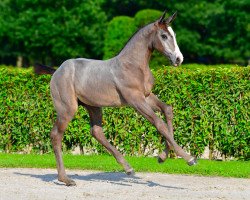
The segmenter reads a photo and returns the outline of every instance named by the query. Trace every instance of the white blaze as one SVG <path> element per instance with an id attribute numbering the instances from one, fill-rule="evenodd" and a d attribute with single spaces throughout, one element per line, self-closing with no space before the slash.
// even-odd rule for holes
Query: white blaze
<path id="1" fill-rule="evenodd" d="M 165 47 L 166 52 L 169 52 L 170 53 L 170 57 L 172 61 L 175 65 L 176 61 L 177 57 L 180 61 L 179 60 L 180 65 L 183 61 L 183 57 L 182 53 L 181 53 L 177 43 L 176 40 L 175 34 L 172 28 L 171 27 L 167 27 L 169 32 L 171 36 L 171 38 L 169 38 L 165 41 L 163 41 L 164 49 Z M 175 51 L 171 50 L 170 46 L 174 46 L 174 50 Z"/>
<path id="2" fill-rule="evenodd" d="M 180 63 L 184 62 L 183 61 L 183 57 L 182 53 L 181 53 L 177 43 L 175 34 L 172 28 L 170 27 L 168 27 L 168 30 L 172 36 L 175 48 L 175 53 L 174 51 L 175 57 L 180 59 Z"/>

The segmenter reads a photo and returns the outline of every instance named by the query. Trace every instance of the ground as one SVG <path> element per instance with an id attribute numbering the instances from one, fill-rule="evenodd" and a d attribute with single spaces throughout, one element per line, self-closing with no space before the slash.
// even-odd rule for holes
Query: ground
<path id="1" fill-rule="evenodd" d="M 123 173 L 109 173 L 93 171 L 73 170 L 68 171 L 69 176 L 76 181 L 77 186 L 72 187 L 68 187 L 57 181 L 56 169 L 10 169 L 0 168 L 0 200 L 74 200 L 78 200 L 82 199 L 89 200 L 109 199 L 130 200 L 155 200 L 160 199 L 183 200 L 187 199 L 198 200 L 205 200 L 230 199 L 234 200 L 249 199 L 250 195 L 250 179 L 225 178 L 217 177 L 204 177 L 198 176 L 176 175 L 153 173 L 137 173 L 132 178 Z"/>

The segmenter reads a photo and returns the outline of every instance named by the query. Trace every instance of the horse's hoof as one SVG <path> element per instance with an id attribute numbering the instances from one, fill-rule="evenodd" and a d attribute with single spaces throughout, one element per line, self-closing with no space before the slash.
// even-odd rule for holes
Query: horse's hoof
<path id="1" fill-rule="evenodd" d="M 134 176 L 135 175 L 135 171 L 132 169 L 128 171 L 126 171 L 126 174 L 129 176 Z"/>
<path id="2" fill-rule="evenodd" d="M 198 164 L 197 163 L 197 159 L 196 158 L 192 158 L 189 162 L 188 160 L 188 165 L 190 166 Z"/>
<path id="3" fill-rule="evenodd" d="M 159 156 L 158 157 L 158 163 L 162 164 L 165 160 L 163 159 Z"/>
<path id="4" fill-rule="evenodd" d="M 76 186 L 76 185 L 75 181 L 74 181 L 70 179 L 70 180 L 65 183 L 67 187 L 68 186 Z"/>
<path id="5" fill-rule="evenodd" d="M 65 183 L 66 186 L 76 186 L 75 180 L 74 182 L 72 179 L 71 179 L 67 177 L 67 178 L 60 179 L 60 177 L 58 180 Z"/>

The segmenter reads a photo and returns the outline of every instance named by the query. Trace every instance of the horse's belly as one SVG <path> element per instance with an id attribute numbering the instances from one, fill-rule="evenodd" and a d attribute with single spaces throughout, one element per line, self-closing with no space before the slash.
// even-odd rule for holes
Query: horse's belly
<path id="1" fill-rule="evenodd" d="M 88 105 L 99 107 L 108 106 L 122 106 L 123 103 L 118 92 L 117 91 L 116 86 L 113 80 L 113 75 L 110 69 L 104 66 L 105 67 L 101 66 L 89 65 L 78 69 L 78 73 L 76 73 L 75 78 L 74 84 L 75 86 L 77 96 L 79 100 Z"/>
<path id="2" fill-rule="evenodd" d="M 114 107 L 118 107 L 123 105 L 124 104 L 119 95 L 116 91 L 107 90 L 99 91 L 93 90 L 89 90 L 91 91 L 86 91 L 77 95 L 79 100 L 85 104 L 92 106 L 99 107 L 110 107 L 108 106 Z"/>

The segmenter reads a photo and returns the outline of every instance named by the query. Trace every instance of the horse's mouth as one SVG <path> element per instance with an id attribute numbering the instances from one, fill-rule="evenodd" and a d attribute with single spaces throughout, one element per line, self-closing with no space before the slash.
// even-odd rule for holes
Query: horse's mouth
<path id="1" fill-rule="evenodd" d="M 171 62 L 172 66 L 176 67 L 180 66 L 182 62 L 178 59 L 175 59 L 175 61 L 172 60 L 170 56 L 169 58 L 170 62 Z"/>
<path id="2" fill-rule="evenodd" d="M 180 64 L 181 63 L 174 62 L 169 56 L 168 58 L 170 61 L 172 66 L 174 67 L 178 67 Z"/>
<path id="3" fill-rule="evenodd" d="M 173 61 L 172 56 L 165 52 L 163 52 L 163 54 L 170 62 L 172 66 L 177 67 L 181 64 L 180 63 L 176 63 L 176 59 L 175 61 Z"/>

